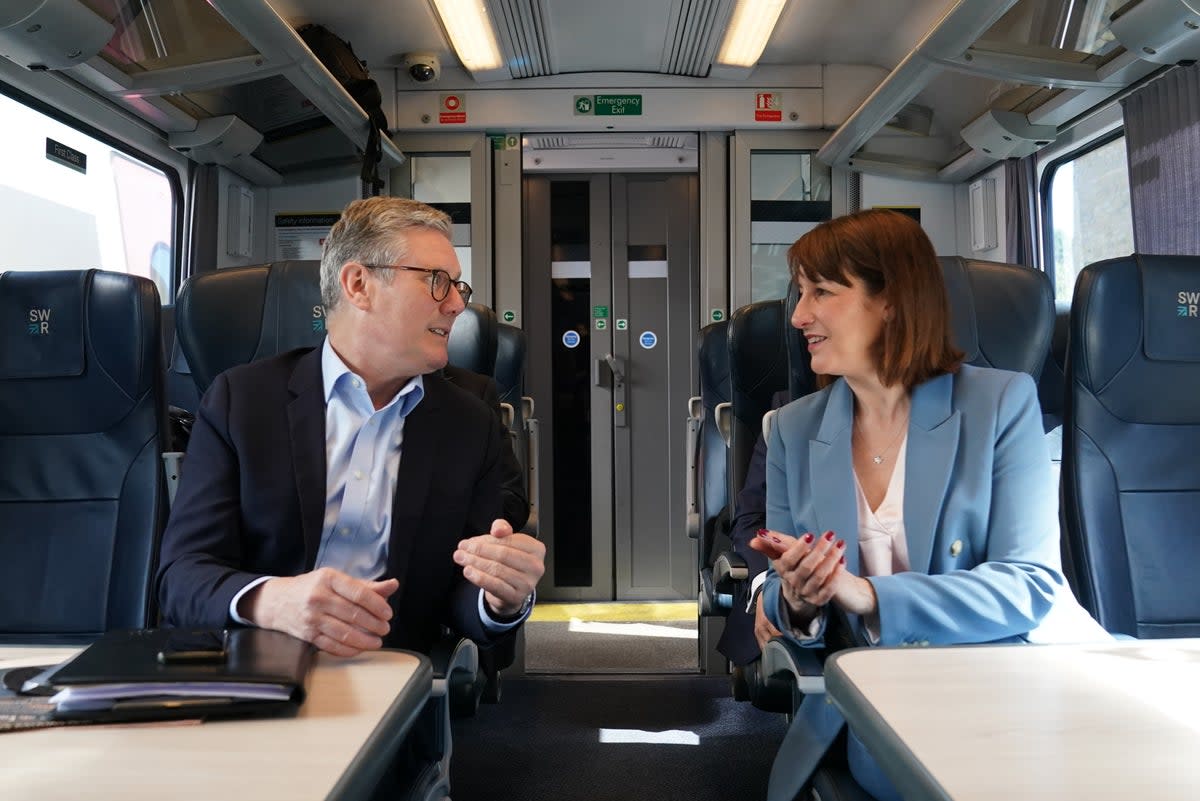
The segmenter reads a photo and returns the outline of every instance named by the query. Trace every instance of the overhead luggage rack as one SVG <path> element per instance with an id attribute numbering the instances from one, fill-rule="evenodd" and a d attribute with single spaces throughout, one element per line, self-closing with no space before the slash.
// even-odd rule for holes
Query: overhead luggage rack
<path id="1" fill-rule="evenodd" d="M 30 54 L 19 59 L 23 67 L 37 69 L 40 60 L 110 98 L 167 133 L 175 146 L 202 162 L 220 164 L 261 185 L 279 184 L 294 176 L 310 177 L 315 171 L 359 167 L 372 128 L 367 114 L 266 0 L 212 0 L 206 3 L 166 0 L 131 3 L 101 3 L 94 0 L 54 0 L 56 15 L 102 21 L 111 26 L 112 36 L 104 45 L 88 44 L 87 51 L 66 62 L 55 56 L 63 43 L 37 40 L 24 23 L 46 10 L 30 0 L 28 11 L 13 11 L 18 24 L 0 27 L 0 54 Z M 406 158 L 384 132 L 380 168 L 385 171 L 403 163 Z"/>

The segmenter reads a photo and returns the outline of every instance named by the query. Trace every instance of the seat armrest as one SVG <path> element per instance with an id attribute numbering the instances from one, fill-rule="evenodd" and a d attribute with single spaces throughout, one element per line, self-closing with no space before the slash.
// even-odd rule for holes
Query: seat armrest
<path id="1" fill-rule="evenodd" d="M 749 568 L 744 558 L 735 551 L 725 551 L 718 555 L 713 565 L 713 583 L 720 591 L 732 592 L 732 585 L 738 582 L 746 581 L 749 577 Z"/>
<path id="2" fill-rule="evenodd" d="M 474 676 L 478 671 L 479 663 L 478 646 L 471 640 L 447 633 L 434 646 L 429 655 L 433 667 L 434 679 L 433 696 L 445 695 L 447 680 L 456 672 L 464 672 Z"/>
<path id="3" fill-rule="evenodd" d="M 823 651 L 817 649 L 805 648 L 786 638 L 778 637 L 768 642 L 762 653 L 762 672 L 766 677 L 781 676 L 785 678 L 789 676 L 795 681 L 795 692 L 802 694 L 823 694 L 825 690 L 822 659 Z"/>

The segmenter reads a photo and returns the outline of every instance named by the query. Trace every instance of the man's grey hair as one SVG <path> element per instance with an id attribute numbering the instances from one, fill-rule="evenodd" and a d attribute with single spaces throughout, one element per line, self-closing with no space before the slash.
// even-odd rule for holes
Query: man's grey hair
<path id="1" fill-rule="evenodd" d="M 373 197 L 354 201 L 346 207 L 337 223 L 333 226 L 323 246 L 320 275 L 322 301 L 327 313 L 334 310 L 341 298 L 340 273 L 342 266 L 350 261 L 378 265 L 393 265 L 402 263 L 407 254 L 405 230 L 413 228 L 433 229 L 452 239 L 452 222 L 447 214 L 422 202 L 398 197 Z M 394 270 L 384 270 L 383 281 L 390 283 Z"/>

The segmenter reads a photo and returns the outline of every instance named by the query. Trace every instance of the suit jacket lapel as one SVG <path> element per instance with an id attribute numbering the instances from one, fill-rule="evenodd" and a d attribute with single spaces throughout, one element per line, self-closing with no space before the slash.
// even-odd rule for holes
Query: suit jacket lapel
<path id="1" fill-rule="evenodd" d="M 398 578 L 401 587 L 393 597 L 398 600 L 403 594 L 406 581 L 406 572 L 416 538 L 436 533 L 421 531 L 433 470 L 431 462 L 437 452 L 439 432 L 446 431 L 450 423 L 442 419 L 439 409 L 442 386 L 439 378 L 427 374 L 424 378 L 424 398 L 405 418 L 401 456 L 393 498 L 392 521 L 388 560 L 388 575 Z"/>
<path id="2" fill-rule="evenodd" d="M 817 537 L 830 529 L 840 538 L 846 541 L 846 567 L 854 574 L 859 572 L 857 539 L 858 529 L 857 502 L 852 461 L 851 437 L 853 414 L 853 396 L 845 382 L 838 380 L 831 389 L 816 439 L 810 441 L 808 467 L 813 489 L 813 505 L 817 530 L 810 532 Z"/>
<path id="3" fill-rule="evenodd" d="M 325 404 L 321 368 L 321 348 L 316 348 L 299 361 L 289 381 L 289 389 L 294 396 L 287 408 L 295 480 L 300 504 L 306 570 L 312 570 L 319 550 L 325 510 L 326 491 L 325 436 Z"/>
<path id="4" fill-rule="evenodd" d="M 946 374 L 932 379 L 914 388 L 908 438 L 905 472 L 904 515 L 910 567 L 913 571 L 928 572 L 939 519 L 956 456 L 961 426 L 961 413 L 952 409 L 953 375 Z"/>

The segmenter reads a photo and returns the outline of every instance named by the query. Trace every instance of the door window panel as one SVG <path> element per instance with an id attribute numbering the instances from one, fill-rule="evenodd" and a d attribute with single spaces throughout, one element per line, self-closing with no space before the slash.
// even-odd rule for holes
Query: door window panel
<path id="1" fill-rule="evenodd" d="M 789 278 L 786 260 L 786 251 L 794 241 L 821 221 L 829 219 L 831 215 L 830 172 L 828 167 L 817 162 L 809 152 L 758 151 L 751 153 L 751 268 L 752 302 L 785 297 Z"/>
<path id="2" fill-rule="evenodd" d="M 453 224 L 452 242 L 462 269 L 462 280 L 472 283 L 471 222 L 471 157 L 469 153 L 457 154 L 413 154 L 410 159 L 412 198 L 427 203 L 449 214 Z"/>

